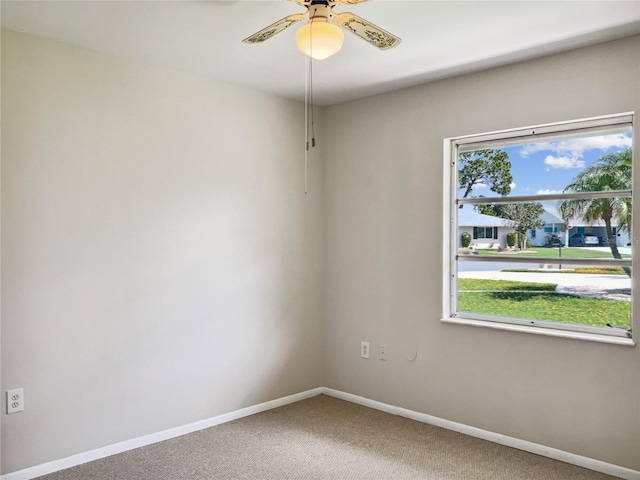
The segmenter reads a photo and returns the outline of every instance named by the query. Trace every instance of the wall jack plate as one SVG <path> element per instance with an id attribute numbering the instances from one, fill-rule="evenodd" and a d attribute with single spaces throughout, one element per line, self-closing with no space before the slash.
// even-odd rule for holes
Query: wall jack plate
<path id="1" fill-rule="evenodd" d="M 386 350 L 386 346 L 382 344 L 380 344 L 379 347 L 379 360 L 386 361 L 387 359 Z"/>
<path id="2" fill-rule="evenodd" d="M 20 389 L 7 390 L 7 414 L 17 413 L 24 410 L 24 392 L 23 388 L 18 388 Z"/>

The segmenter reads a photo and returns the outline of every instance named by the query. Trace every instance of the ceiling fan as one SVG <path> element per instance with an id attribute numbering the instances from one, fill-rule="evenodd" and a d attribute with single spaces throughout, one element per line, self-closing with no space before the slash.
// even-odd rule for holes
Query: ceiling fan
<path id="1" fill-rule="evenodd" d="M 342 46 L 343 40 L 343 33 L 339 26 L 353 33 L 378 48 L 384 50 L 394 47 L 400 43 L 401 39 L 366 20 L 350 12 L 333 13 L 333 7 L 340 5 L 355 5 L 369 0 L 290 0 L 307 9 L 307 13 L 292 14 L 266 27 L 243 40 L 244 43 L 252 44 L 261 43 L 279 33 L 292 25 L 308 18 L 308 22 L 296 32 L 296 42 L 301 52 L 316 59 L 323 59 L 338 52 Z"/>

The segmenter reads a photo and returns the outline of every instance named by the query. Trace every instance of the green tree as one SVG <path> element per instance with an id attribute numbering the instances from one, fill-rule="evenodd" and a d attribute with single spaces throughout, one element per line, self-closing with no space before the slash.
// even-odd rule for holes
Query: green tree
<path id="1" fill-rule="evenodd" d="M 486 149 L 466 152 L 459 154 L 459 188 L 464 191 L 463 198 L 467 198 L 474 188 L 480 185 L 487 185 L 490 190 L 502 196 L 508 195 L 510 193 L 513 180 L 511 173 L 511 164 L 507 153 L 498 149 Z"/>
<path id="2" fill-rule="evenodd" d="M 564 200 L 558 206 L 564 221 L 569 223 L 574 219 L 580 219 L 588 223 L 594 223 L 600 220 L 604 221 L 607 237 L 607 241 L 613 257 L 617 259 L 622 258 L 618 250 L 612 226 L 612 220 L 617 220 L 619 230 L 631 232 L 631 217 L 632 211 L 631 198 L 600 198 Z M 565 187 L 564 192 L 595 192 L 617 190 L 629 190 L 632 186 L 632 150 L 630 149 L 606 155 L 598 159 L 576 176 L 569 185 Z M 631 271 L 630 267 L 624 267 L 625 272 L 631 277 Z"/>
<path id="3" fill-rule="evenodd" d="M 502 217 L 506 219 L 509 226 L 515 229 L 518 239 L 518 246 L 522 249 L 526 249 L 526 231 L 541 228 L 544 224 L 540 217 L 544 211 L 543 205 L 537 201 L 530 203 L 523 203 L 503 204 L 501 209 L 502 211 Z"/>
<path id="4" fill-rule="evenodd" d="M 479 213 L 491 216 L 504 218 L 503 211 L 503 204 L 492 204 L 488 203 L 486 204 L 481 204 L 475 205 L 476 211 Z"/>

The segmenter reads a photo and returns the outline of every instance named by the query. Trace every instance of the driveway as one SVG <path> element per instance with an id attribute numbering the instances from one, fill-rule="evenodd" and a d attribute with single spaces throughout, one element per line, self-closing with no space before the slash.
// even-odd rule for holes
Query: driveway
<path id="1" fill-rule="evenodd" d="M 607 253 L 610 253 L 611 251 L 610 247 L 606 246 L 604 247 L 600 246 L 598 247 L 580 247 L 580 248 L 588 250 L 599 251 Z M 620 246 L 618 248 L 619 253 L 624 254 L 631 255 L 632 253 L 632 247 L 628 246 L 624 247 Z"/>

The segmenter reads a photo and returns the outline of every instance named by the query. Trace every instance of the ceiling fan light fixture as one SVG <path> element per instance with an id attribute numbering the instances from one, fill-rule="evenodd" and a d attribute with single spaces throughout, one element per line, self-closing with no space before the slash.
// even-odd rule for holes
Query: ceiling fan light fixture
<path id="1" fill-rule="evenodd" d="M 344 42 L 344 35 L 341 28 L 325 19 L 316 19 L 310 20 L 297 31 L 295 37 L 296 44 L 300 52 L 317 60 L 322 60 L 331 56 L 339 52 Z"/>

